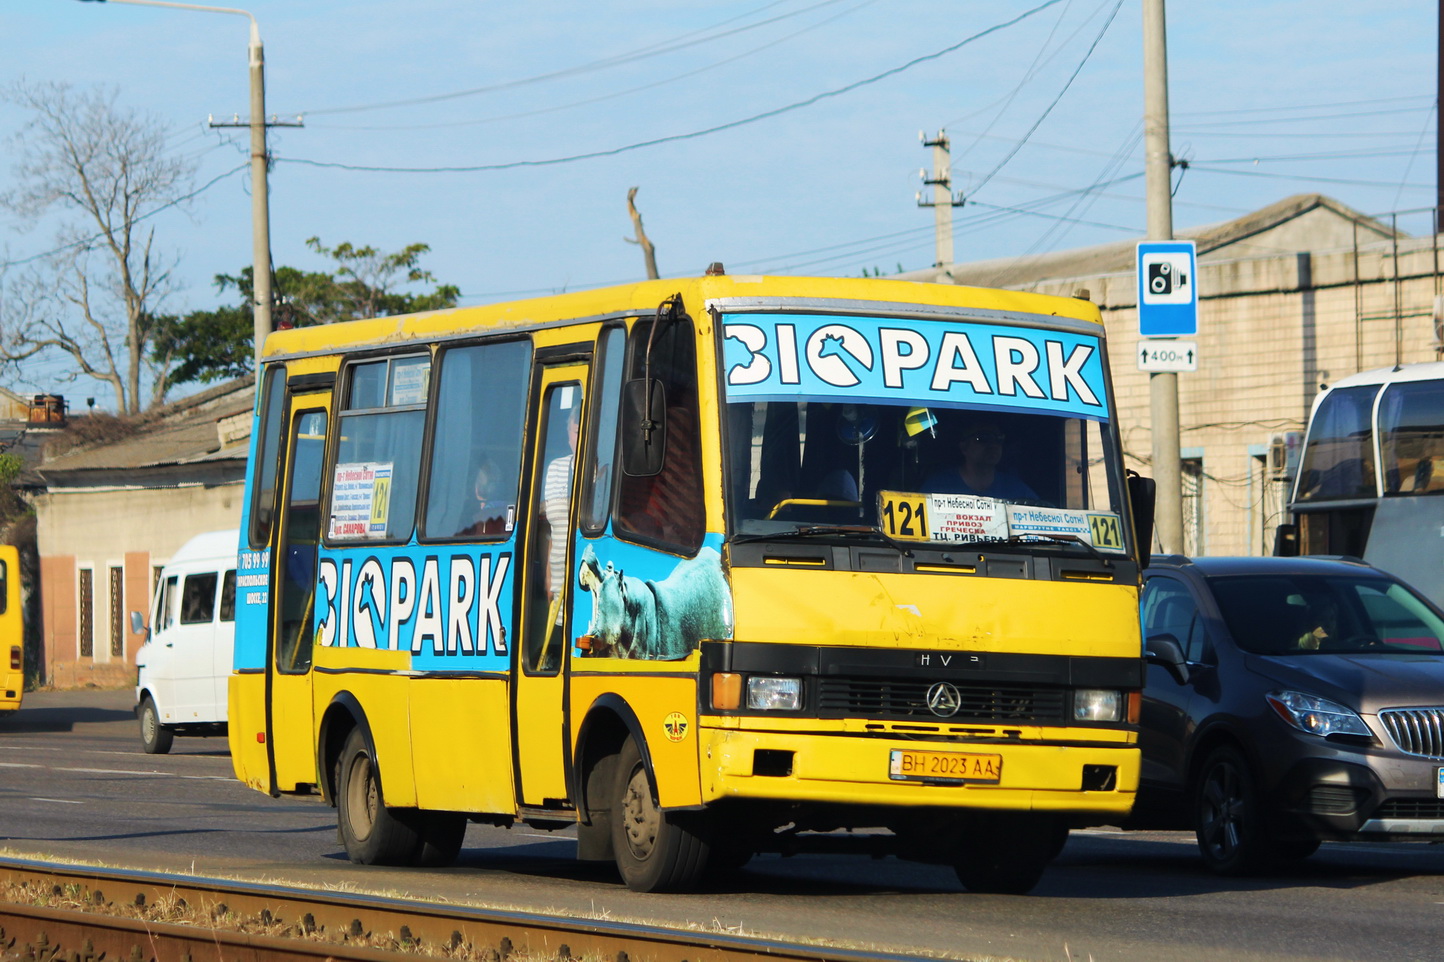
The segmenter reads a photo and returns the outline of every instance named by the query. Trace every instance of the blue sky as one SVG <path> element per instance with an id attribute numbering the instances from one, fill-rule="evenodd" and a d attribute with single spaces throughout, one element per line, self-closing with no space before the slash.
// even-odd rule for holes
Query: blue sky
<path id="1" fill-rule="evenodd" d="M 693 274 L 720 260 L 733 272 L 847 275 L 921 268 L 933 263 L 932 211 L 917 207 L 918 169 L 932 162 L 917 133 L 946 127 L 953 144 L 954 185 L 970 202 L 955 212 L 955 259 L 966 262 L 1143 236 L 1141 17 L 1139 0 L 784 0 L 559 2 L 251 0 L 267 53 L 267 111 L 305 124 L 272 132 L 271 214 L 273 262 L 312 270 L 326 267 L 303 243 L 310 236 L 395 250 L 414 241 L 432 245 L 424 265 L 474 303 L 637 280 L 645 274 L 625 205 L 633 185 L 663 276 Z M 1216 0 L 1168 5 L 1169 73 L 1173 152 L 1191 165 L 1176 174 L 1174 225 L 1180 230 L 1237 216 L 1295 193 L 1323 192 L 1367 213 L 1431 207 L 1435 194 L 1435 3 L 1405 0 L 1384 4 Z M 158 244 L 179 258 L 171 312 L 215 305 L 213 274 L 236 271 L 251 261 L 249 182 L 246 163 L 246 131 L 207 129 L 207 116 L 247 115 L 246 22 L 242 17 L 65 0 L 7 0 L 0 12 L 0 34 L 8 39 L 0 84 L 21 80 L 113 85 L 122 105 L 150 113 L 169 133 L 175 150 L 197 160 L 197 186 L 219 178 L 187 207 L 155 217 Z M 0 211 L 0 260 L 21 259 L 52 247 L 53 224 L 26 225 Z M 18 132 L 26 116 L 0 104 L 0 137 Z M 347 168 L 493 167 L 469 172 L 373 171 Z M 0 156 L 0 193 L 13 185 L 12 148 Z"/>

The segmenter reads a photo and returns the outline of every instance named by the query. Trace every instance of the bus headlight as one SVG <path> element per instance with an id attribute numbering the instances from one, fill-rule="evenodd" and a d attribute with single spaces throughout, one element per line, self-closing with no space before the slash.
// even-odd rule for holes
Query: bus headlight
<path id="1" fill-rule="evenodd" d="M 795 711 L 801 708 L 801 678 L 757 676 L 747 678 L 747 688 L 746 707 L 751 710 L 778 711 Z"/>
<path id="2" fill-rule="evenodd" d="M 1114 722 L 1122 720 L 1125 700 L 1122 692 L 1116 690 L 1094 689 L 1078 689 L 1074 691 L 1073 706 L 1073 717 L 1075 721 L 1098 722 Z"/>

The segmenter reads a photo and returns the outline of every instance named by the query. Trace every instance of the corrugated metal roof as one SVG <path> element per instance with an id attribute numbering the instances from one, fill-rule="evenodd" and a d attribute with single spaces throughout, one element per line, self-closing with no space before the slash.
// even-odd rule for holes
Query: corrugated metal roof
<path id="1" fill-rule="evenodd" d="M 61 476 L 79 472 L 164 467 L 234 459 L 245 461 L 248 443 L 244 440 L 230 437 L 224 444 L 216 426 L 222 420 L 251 410 L 254 396 L 253 378 L 247 377 L 205 391 L 162 408 L 145 419 L 135 434 L 109 444 L 94 444 L 71 449 L 47 458 L 38 467 L 38 474 L 48 482 L 55 483 Z"/>

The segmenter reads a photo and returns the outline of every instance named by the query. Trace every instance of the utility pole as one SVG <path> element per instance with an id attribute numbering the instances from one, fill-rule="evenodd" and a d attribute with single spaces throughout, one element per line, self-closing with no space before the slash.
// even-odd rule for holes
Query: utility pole
<path id="1" fill-rule="evenodd" d="M 916 194 L 917 205 L 921 207 L 931 207 L 935 209 L 935 267 L 945 267 L 953 264 L 952 208 L 964 206 L 965 200 L 961 193 L 955 196 L 951 191 L 950 174 L 950 141 L 941 129 L 935 138 L 929 139 L 925 132 L 920 132 L 919 137 L 922 145 L 933 149 L 933 170 L 930 176 L 926 168 L 919 171 L 922 184 L 932 186 L 931 200 L 924 200 L 922 192 Z"/>
<path id="2" fill-rule="evenodd" d="M 638 244 L 642 248 L 648 279 L 654 280 L 659 278 L 655 257 L 655 249 L 645 233 L 641 216 L 635 205 L 634 200 L 639 188 L 634 186 L 628 190 L 627 201 L 628 212 L 634 226 L 635 238 L 623 238 L 626 242 Z"/>
<path id="3" fill-rule="evenodd" d="M 1147 239 L 1153 241 L 1172 241 L 1171 176 L 1164 0 L 1142 0 L 1145 164 Z M 1185 544 L 1183 536 L 1178 374 L 1170 372 L 1150 374 L 1150 399 L 1153 473 L 1156 484 L 1155 524 L 1158 539 L 1164 553 L 1181 553 Z"/>

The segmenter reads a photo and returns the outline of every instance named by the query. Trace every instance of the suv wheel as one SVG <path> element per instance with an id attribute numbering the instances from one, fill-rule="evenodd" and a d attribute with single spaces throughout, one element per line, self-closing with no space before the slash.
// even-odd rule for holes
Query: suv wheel
<path id="1" fill-rule="evenodd" d="M 1240 875 L 1256 871 L 1265 861 L 1270 852 L 1264 833 L 1263 816 L 1253 776 L 1244 757 L 1232 746 L 1223 746 L 1213 751 L 1206 760 L 1196 785 L 1194 803 L 1194 823 L 1200 853 L 1210 870 L 1222 875 Z"/>

